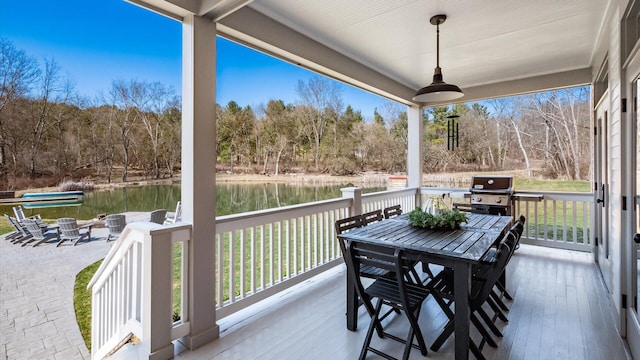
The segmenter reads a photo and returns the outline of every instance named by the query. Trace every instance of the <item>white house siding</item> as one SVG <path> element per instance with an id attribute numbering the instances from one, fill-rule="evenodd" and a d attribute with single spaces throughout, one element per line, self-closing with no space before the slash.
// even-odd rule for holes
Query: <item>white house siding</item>
<path id="1" fill-rule="evenodd" d="M 620 57 L 620 45 L 621 37 L 619 21 L 615 20 L 610 23 L 609 30 L 610 34 L 609 51 L 609 74 L 610 114 L 609 144 L 610 188 L 609 193 L 610 215 L 610 228 L 609 235 L 611 270 L 613 279 L 611 292 L 618 316 L 616 318 L 617 328 L 621 330 L 621 316 L 620 312 L 621 306 L 621 259 L 622 209 L 622 157 L 622 129 L 620 104 L 621 99 L 622 63 Z M 620 19 L 620 10 L 618 9 L 614 12 L 613 19 Z"/>

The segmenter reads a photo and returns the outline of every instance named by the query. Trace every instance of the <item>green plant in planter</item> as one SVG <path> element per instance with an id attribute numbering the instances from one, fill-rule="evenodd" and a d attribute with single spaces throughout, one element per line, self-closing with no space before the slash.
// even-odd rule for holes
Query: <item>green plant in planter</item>
<path id="1" fill-rule="evenodd" d="M 469 222 L 468 221 L 467 215 L 457 210 L 448 210 L 440 212 L 438 215 L 434 215 L 424 212 L 421 208 L 417 208 L 408 214 L 408 218 L 411 224 L 415 226 L 432 229 L 456 229 L 460 227 L 460 224 Z"/>

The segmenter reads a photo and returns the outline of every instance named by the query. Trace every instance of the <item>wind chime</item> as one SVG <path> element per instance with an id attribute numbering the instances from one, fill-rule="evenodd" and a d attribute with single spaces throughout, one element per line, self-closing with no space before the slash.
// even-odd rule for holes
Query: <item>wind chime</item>
<path id="1" fill-rule="evenodd" d="M 450 151 L 455 150 L 455 148 L 459 146 L 459 133 L 457 117 L 458 119 L 460 115 L 451 115 L 447 117 L 447 149 Z"/>

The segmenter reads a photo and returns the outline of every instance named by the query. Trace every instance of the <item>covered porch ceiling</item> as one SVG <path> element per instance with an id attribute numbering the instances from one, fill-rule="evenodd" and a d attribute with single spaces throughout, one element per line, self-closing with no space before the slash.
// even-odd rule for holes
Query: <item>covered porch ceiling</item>
<path id="1" fill-rule="evenodd" d="M 446 82 L 458 85 L 466 95 L 458 101 L 469 101 L 586 84 L 590 83 L 605 56 L 607 39 L 603 39 L 613 0 L 344 0 L 131 0 L 131 2 L 179 20 L 191 13 L 215 20 L 220 35 L 298 65 L 410 106 L 415 91 L 431 82 L 436 61 L 436 29 L 428 19 L 435 14 L 447 14 L 447 20 L 440 28 L 440 64 Z"/>

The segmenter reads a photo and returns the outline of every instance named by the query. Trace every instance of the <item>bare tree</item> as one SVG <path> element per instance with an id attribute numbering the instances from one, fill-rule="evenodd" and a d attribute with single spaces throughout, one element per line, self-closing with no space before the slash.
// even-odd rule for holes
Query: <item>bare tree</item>
<path id="1" fill-rule="evenodd" d="M 126 183 L 128 175 L 128 170 L 131 159 L 131 132 L 135 122 L 136 116 L 136 111 L 133 100 L 141 90 L 139 82 L 133 81 L 128 84 L 123 80 L 113 80 L 110 96 L 113 105 L 112 110 L 113 111 L 112 118 L 119 131 L 119 136 L 122 147 L 122 154 L 123 168 L 122 181 Z"/>
<path id="2" fill-rule="evenodd" d="M 153 173 L 156 179 L 160 178 L 160 156 L 159 156 L 162 133 L 169 109 L 176 106 L 177 98 L 171 88 L 165 87 L 162 83 L 158 82 L 149 83 L 135 81 L 131 85 L 140 90 L 132 93 L 132 102 L 137 113 L 137 117 L 141 120 L 150 142 L 152 151 Z"/>
<path id="3" fill-rule="evenodd" d="M 329 79 L 318 76 L 313 76 L 306 82 L 299 80 L 296 87 L 296 92 L 299 97 L 299 101 L 308 111 L 304 112 L 304 121 L 309 131 L 308 136 L 310 140 L 312 140 L 314 152 L 314 163 L 317 171 L 320 167 L 321 145 L 329 121 L 332 120 L 337 123 L 337 118 L 332 119 L 325 115 L 330 114 L 336 117 L 340 115 L 343 107 L 342 90 L 340 84 Z"/>
<path id="4" fill-rule="evenodd" d="M 531 109 L 537 117 L 541 118 L 547 131 L 546 152 L 545 156 L 555 173 L 561 174 L 570 179 L 582 179 L 582 168 L 589 168 L 589 157 L 584 155 L 590 153 L 590 149 L 589 137 L 590 121 L 587 89 L 583 87 L 559 90 L 547 93 L 539 93 L 528 98 Z"/>
<path id="5" fill-rule="evenodd" d="M 264 117 L 259 124 L 259 134 L 260 146 L 257 148 L 261 149 L 263 158 L 263 173 L 268 173 L 269 158 L 272 158 L 275 163 L 275 175 L 279 175 L 282 160 L 288 151 L 290 145 L 295 139 L 297 133 L 296 124 L 292 118 L 292 107 L 285 105 L 283 101 L 270 100 L 267 106 Z"/>
<path id="6" fill-rule="evenodd" d="M 59 75 L 60 68 L 54 60 L 45 59 L 44 64 L 45 68 L 42 74 L 41 87 L 37 100 L 33 103 L 34 107 L 31 116 L 33 121 L 29 124 L 30 132 L 30 140 L 29 173 L 31 179 L 35 179 L 37 174 L 36 163 L 39 158 L 41 148 L 45 134 L 51 129 L 57 125 L 60 119 L 55 119 L 52 115 L 52 111 L 56 101 L 60 101 L 60 99 L 56 99 L 56 94 L 63 91 L 67 88 L 62 85 Z"/>
<path id="7" fill-rule="evenodd" d="M 8 177 L 6 148 L 7 142 L 5 126 L 8 120 L 6 110 L 7 106 L 24 96 L 28 94 L 32 86 L 40 74 L 37 61 L 34 58 L 28 57 L 24 51 L 16 49 L 14 45 L 6 38 L 0 38 L 0 189 L 8 189 Z"/>

